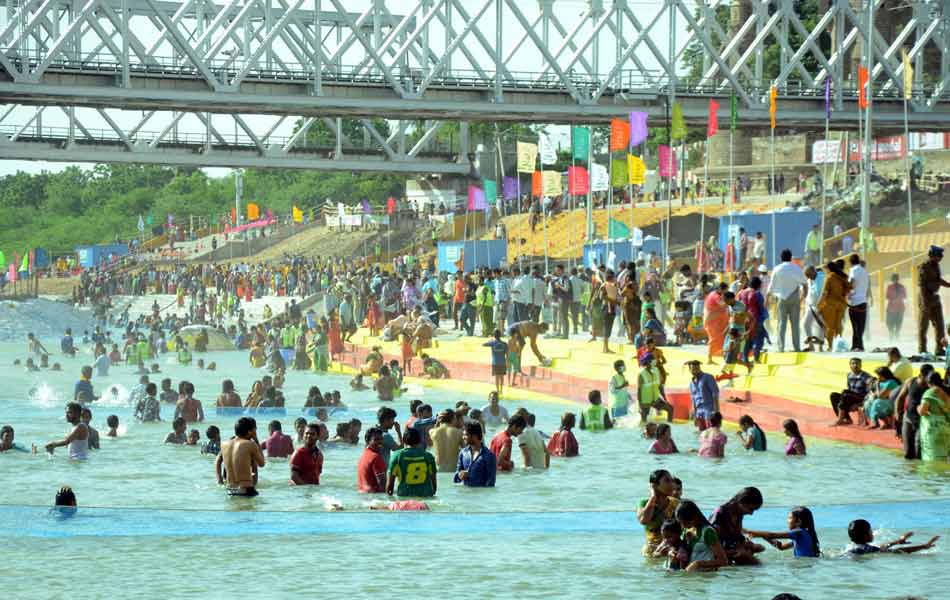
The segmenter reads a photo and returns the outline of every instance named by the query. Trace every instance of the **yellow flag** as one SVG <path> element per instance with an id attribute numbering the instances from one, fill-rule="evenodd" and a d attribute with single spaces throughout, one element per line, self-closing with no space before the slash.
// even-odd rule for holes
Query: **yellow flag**
<path id="1" fill-rule="evenodd" d="M 296 206 L 293 206 L 292 211 L 293 221 L 296 223 L 303 223 L 303 211 Z"/>
<path id="2" fill-rule="evenodd" d="M 525 142 L 517 142 L 516 152 L 517 156 L 517 171 L 520 173 L 534 173 L 535 167 L 538 151 L 538 145 Z"/>
<path id="3" fill-rule="evenodd" d="M 562 192 L 562 180 L 561 173 L 557 171 L 544 171 L 542 181 L 543 195 L 548 197 L 560 195 Z"/>
<path id="4" fill-rule="evenodd" d="M 906 50 L 902 50 L 903 70 L 903 76 L 904 98 L 906 100 L 911 100 L 912 98 L 914 71 L 907 53 Z"/>
<path id="5" fill-rule="evenodd" d="M 247 215 L 248 221 L 254 221 L 260 219 L 260 213 L 259 206 L 254 203 L 247 203 Z"/>
<path id="6" fill-rule="evenodd" d="M 632 185 L 643 185 L 645 182 L 646 166 L 644 161 L 639 157 L 632 155 L 627 155 L 627 169 L 628 183 Z"/>
<path id="7" fill-rule="evenodd" d="M 770 114 L 771 129 L 775 130 L 776 124 L 776 114 L 777 106 L 776 108 L 777 88 L 772 86 L 770 90 L 770 106 L 769 110 Z"/>

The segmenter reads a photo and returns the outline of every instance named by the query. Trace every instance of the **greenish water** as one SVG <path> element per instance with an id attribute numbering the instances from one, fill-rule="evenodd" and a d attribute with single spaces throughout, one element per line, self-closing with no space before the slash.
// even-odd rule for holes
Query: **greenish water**
<path id="1" fill-rule="evenodd" d="M 55 456 L 16 454 L 0 455 L 0 532 L 14 550 L 0 568 L 0 584 L 18 597 L 60 597 L 75 589 L 78 577 L 91 584 L 84 596 L 143 595 L 220 597 L 240 591 L 261 594 L 407 595 L 436 598 L 452 592 L 482 596 L 634 597 L 715 595 L 725 597 L 769 598 L 780 591 L 796 591 L 804 598 L 852 597 L 887 598 L 911 592 L 933 598 L 944 597 L 950 585 L 945 542 L 926 555 L 877 557 L 866 560 L 831 558 L 847 545 L 845 527 L 850 518 L 869 517 L 882 540 L 911 529 L 919 536 L 950 533 L 950 475 L 906 463 L 892 453 L 873 448 L 809 440 L 809 456 L 801 460 L 783 457 L 781 437 L 769 435 L 770 452 L 753 454 L 742 451 L 731 431 L 725 459 L 716 462 L 687 454 L 667 457 L 649 456 L 638 430 L 617 430 L 598 435 L 577 431 L 582 456 L 575 459 L 553 459 L 550 471 L 499 475 L 496 489 L 476 490 L 453 486 L 450 474 L 440 474 L 438 497 L 429 503 L 437 514 L 360 513 L 377 499 L 355 492 L 355 467 L 361 447 L 327 448 L 321 487 L 289 487 L 287 460 L 271 460 L 260 474 L 260 497 L 252 500 L 230 500 L 214 482 L 212 459 L 192 448 L 162 445 L 171 424 L 139 424 L 130 421 L 131 409 L 121 401 L 117 406 L 93 406 L 94 424 L 104 436 L 106 415 L 119 415 L 124 434 L 117 439 L 102 438 L 102 447 L 85 463 L 70 462 L 61 448 Z M 639 556 L 643 538 L 631 511 L 646 494 L 649 471 L 662 466 L 684 481 L 684 494 L 709 512 L 746 484 L 760 487 L 767 506 L 747 522 L 748 527 L 781 530 L 788 507 L 801 504 L 814 508 L 826 558 L 813 562 L 768 549 L 761 568 L 731 569 L 695 577 L 668 573 Z M 28 373 L 9 364 L 24 353 L 23 345 L 0 344 L 0 372 L 6 381 L 0 394 L 0 422 L 14 425 L 18 444 L 43 444 L 64 434 L 63 405 L 87 356 L 74 359 L 60 357 L 65 373 Z M 234 418 L 216 418 L 212 407 L 223 377 L 232 378 L 242 396 L 262 374 L 248 368 L 243 354 L 221 352 L 203 357 L 219 364 L 215 374 L 162 362 L 163 376 L 192 381 L 209 414 L 208 422 L 230 435 Z M 346 378 L 291 372 L 285 388 L 289 415 L 281 419 L 288 434 L 311 385 L 340 390 L 349 411 L 331 416 L 330 426 L 355 416 L 371 426 L 379 403 L 372 392 L 350 393 Z M 464 398 L 479 408 L 485 399 L 433 389 L 420 389 L 394 404 L 403 423 L 410 397 L 420 396 L 437 410 Z M 61 485 L 72 485 L 81 506 L 74 519 L 52 519 L 45 508 Z M 554 432 L 565 409 L 562 405 L 524 403 L 537 417 L 540 431 Z M 127 391 L 138 381 L 132 369 L 122 366 L 93 381 L 98 393 L 116 385 Z M 681 450 L 697 446 L 694 432 L 679 424 L 673 434 Z M 343 504 L 344 513 L 325 513 L 329 501 Z M 63 564 L 82 566 L 75 574 L 63 574 Z M 162 418 L 169 419 L 173 408 L 165 405 Z M 259 432 L 265 431 L 267 418 L 260 418 Z"/>

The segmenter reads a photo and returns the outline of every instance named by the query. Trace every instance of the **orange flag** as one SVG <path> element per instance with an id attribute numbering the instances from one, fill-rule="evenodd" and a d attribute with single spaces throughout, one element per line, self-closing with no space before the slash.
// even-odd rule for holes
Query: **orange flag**
<path id="1" fill-rule="evenodd" d="M 868 106 L 869 78 L 869 74 L 867 68 L 859 65 L 858 72 L 858 97 L 859 107 L 865 110 Z"/>
<path id="2" fill-rule="evenodd" d="M 777 91 L 776 87 L 772 86 L 770 90 L 770 106 L 769 110 L 770 114 L 771 129 L 775 130 L 776 124 L 776 112 L 777 108 L 776 105 Z"/>
<path id="3" fill-rule="evenodd" d="M 260 217 L 260 210 L 258 205 L 254 203 L 247 203 L 247 213 L 248 221 L 257 221 Z"/>
<path id="4" fill-rule="evenodd" d="M 534 171 L 532 174 L 532 195 L 538 197 L 542 196 L 542 173 L 539 171 Z"/>
<path id="5" fill-rule="evenodd" d="M 630 125 L 629 121 L 620 119 L 612 119 L 611 123 L 610 144 L 610 151 L 625 150 L 628 148 L 630 139 Z"/>

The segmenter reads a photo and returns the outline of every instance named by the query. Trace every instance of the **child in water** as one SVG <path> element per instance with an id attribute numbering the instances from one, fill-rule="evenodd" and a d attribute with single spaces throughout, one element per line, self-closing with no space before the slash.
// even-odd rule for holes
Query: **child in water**
<path id="1" fill-rule="evenodd" d="M 785 451 L 786 456 L 806 456 L 806 450 L 805 443 L 796 421 L 792 419 L 786 419 L 783 423 L 783 429 L 785 434 L 789 439 Z"/>
<path id="2" fill-rule="evenodd" d="M 107 437 L 118 437 L 117 429 L 119 425 L 119 420 L 118 416 L 113 414 L 107 417 L 107 425 L 109 429 L 107 433 Z"/>
<path id="3" fill-rule="evenodd" d="M 188 436 L 185 445 L 193 446 L 197 446 L 200 440 L 200 432 L 196 429 L 191 429 L 188 434 Z"/>
<path id="4" fill-rule="evenodd" d="M 698 455 L 702 457 L 713 458 L 722 458 L 724 455 L 724 449 L 727 442 L 727 436 L 721 431 L 722 415 L 717 411 L 712 414 L 709 419 L 709 427 L 700 433 L 700 445 L 698 451 Z"/>
<path id="5" fill-rule="evenodd" d="M 854 556 L 885 552 L 910 554 L 933 547 L 940 536 L 934 536 L 926 543 L 913 546 L 907 546 L 908 540 L 914 532 L 907 532 L 894 541 L 876 546 L 871 544 L 874 539 L 873 531 L 869 522 L 863 519 L 858 519 L 851 522 L 848 527 L 848 534 L 851 542 L 846 550 L 846 554 Z"/>
<path id="6" fill-rule="evenodd" d="M 657 425 L 656 434 L 656 439 L 651 445 L 649 449 L 649 454 L 669 454 L 678 453 L 678 449 L 671 436 L 671 429 L 669 424 L 664 423 Z"/>
<path id="7" fill-rule="evenodd" d="M 759 451 L 767 451 L 767 443 L 765 435 L 762 430 L 749 415 L 743 415 L 739 421 L 740 431 L 737 433 L 743 446 L 746 450 Z"/>
<path id="8" fill-rule="evenodd" d="M 406 332 L 401 333 L 401 345 L 402 367 L 404 373 L 411 374 L 412 363 L 412 359 L 414 355 L 414 351 L 412 343 L 412 336 Z"/>
<path id="9" fill-rule="evenodd" d="M 780 550 L 793 549 L 794 557 L 805 557 L 816 558 L 820 556 L 820 547 L 812 513 L 808 508 L 800 506 L 791 510 L 788 516 L 788 532 L 769 532 L 746 530 L 746 534 L 752 537 L 758 537 L 766 540 L 774 547 Z M 781 542 L 787 538 L 790 542 Z"/>
<path id="10" fill-rule="evenodd" d="M 551 437 L 548 443 L 547 449 L 550 455 L 560 457 L 575 457 L 579 455 L 579 447 L 575 436 L 571 431 L 575 425 L 575 414 L 568 412 L 562 416 L 560 429 Z"/>
<path id="11" fill-rule="evenodd" d="M 689 552 L 689 561 L 685 572 L 706 571 L 713 571 L 728 565 L 728 558 L 719 538 L 716 528 L 712 526 L 695 503 L 689 500 L 684 500 L 678 507 L 676 511 L 676 519 L 684 530 L 692 530 L 687 538 L 687 545 Z"/>
<path id="12" fill-rule="evenodd" d="M 642 433 L 642 436 L 644 439 L 655 440 L 657 436 L 658 424 L 654 422 L 647 422 Z"/>
<path id="13" fill-rule="evenodd" d="M 667 558 L 667 568 L 673 570 L 680 570 L 684 569 L 689 565 L 690 559 L 686 543 L 682 538 L 683 531 L 681 525 L 676 520 L 666 520 L 661 527 L 661 533 L 662 541 L 653 554 L 653 558 Z"/>

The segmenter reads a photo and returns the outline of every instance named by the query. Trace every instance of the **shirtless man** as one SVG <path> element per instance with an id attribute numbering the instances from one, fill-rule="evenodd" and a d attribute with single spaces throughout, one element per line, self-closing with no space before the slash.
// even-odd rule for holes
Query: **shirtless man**
<path id="1" fill-rule="evenodd" d="M 225 484 L 224 476 L 226 472 L 228 491 L 229 495 L 251 497 L 259 495 L 255 488 L 257 480 L 257 469 L 264 466 L 266 461 L 257 439 L 255 419 L 248 417 L 241 417 L 235 424 L 235 437 L 221 444 L 221 450 L 215 461 L 216 478 L 219 485 Z"/>
<path id="2" fill-rule="evenodd" d="M 66 405 L 65 414 L 67 422 L 73 425 L 73 429 L 64 439 L 46 444 L 45 448 L 48 453 L 52 454 L 57 447 L 68 447 L 69 454 L 69 458 L 75 460 L 84 460 L 88 458 L 88 450 L 89 430 L 87 426 L 81 422 L 82 406 L 77 402 L 71 402 Z"/>
<path id="3" fill-rule="evenodd" d="M 184 381 L 181 385 L 182 396 L 176 405 L 174 418 L 183 417 L 187 423 L 204 421 L 204 416 L 202 404 L 199 400 L 193 398 L 194 388 L 192 382 Z"/>
<path id="4" fill-rule="evenodd" d="M 544 365 L 548 364 L 548 359 L 543 356 L 540 352 L 537 345 L 537 336 L 548 331 L 548 323 L 535 323 L 532 321 L 521 321 L 510 326 L 508 331 L 510 336 L 515 333 L 519 333 L 522 339 L 530 341 L 530 347 L 540 363 Z"/>
<path id="5" fill-rule="evenodd" d="M 242 402 L 240 397 L 234 390 L 234 384 L 232 380 L 227 379 L 222 382 L 222 392 L 217 399 L 216 407 L 242 407 Z"/>

